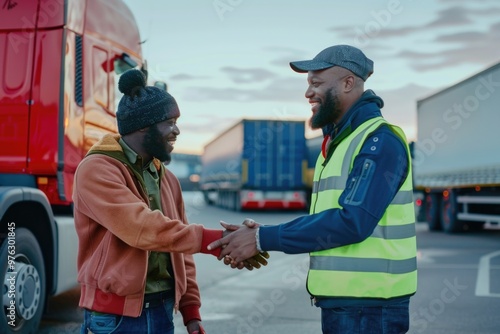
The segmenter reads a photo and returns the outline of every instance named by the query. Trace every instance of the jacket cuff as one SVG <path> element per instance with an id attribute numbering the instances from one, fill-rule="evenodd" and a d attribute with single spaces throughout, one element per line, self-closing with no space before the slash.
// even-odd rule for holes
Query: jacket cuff
<path id="1" fill-rule="evenodd" d="M 200 252 L 205 254 L 209 254 L 213 255 L 217 257 L 220 255 L 222 249 L 220 247 L 212 250 L 208 250 L 207 248 L 209 244 L 223 237 L 223 231 L 221 230 L 204 229 L 203 232 L 202 243 Z"/>
<path id="2" fill-rule="evenodd" d="M 201 316 L 199 310 L 200 306 L 198 305 L 189 305 L 180 309 L 181 315 L 182 313 L 183 321 L 184 325 L 186 326 L 189 321 L 193 320 L 197 320 L 201 321 Z"/>
<path id="3" fill-rule="evenodd" d="M 281 251 L 280 242 L 280 225 L 269 226 L 265 226 L 261 225 L 259 228 L 259 238 L 260 248 L 264 251 Z"/>

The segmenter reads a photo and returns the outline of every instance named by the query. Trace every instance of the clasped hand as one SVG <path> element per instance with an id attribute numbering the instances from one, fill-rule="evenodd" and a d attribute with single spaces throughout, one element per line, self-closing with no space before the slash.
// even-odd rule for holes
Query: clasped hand
<path id="1" fill-rule="evenodd" d="M 268 252 L 259 252 L 256 247 L 256 235 L 258 224 L 254 221 L 250 219 L 246 219 L 241 226 L 226 223 L 221 221 L 221 225 L 226 229 L 223 234 L 223 238 L 215 241 L 208 245 L 209 250 L 222 247 L 218 260 L 224 259 L 224 263 L 234 268 L 242 269 L 244 267 L 251 271 L 254 268 L 259 268 L 263 265 L 267 265 L 269 256 Z"/>

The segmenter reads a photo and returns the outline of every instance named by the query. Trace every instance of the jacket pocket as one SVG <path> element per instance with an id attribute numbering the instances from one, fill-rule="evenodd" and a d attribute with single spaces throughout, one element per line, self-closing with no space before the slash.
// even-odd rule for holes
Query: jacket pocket
<path id="1" fill-rule="evenodd" d="M 348 187 L 349 192 L 344 201 L 346 205 L 347 204 L 355 206 L 359 205 L 363 202 L 370 184 L 374 174 L 375 165 L 374 161 L 370 159 L 366 159 L 363 164 L 361 172 L 358 176 L 353 178 L 350 183 Z"/>
<path id="2" fill-rule="evenodd" d="M 97 255 L 96 253 L 95 258 L 96 256 L 95 264 L 96 262 L 95 268 L 93 271 L 93 276 L 96 280 L 97 279 L 102 271 L 103 264 L 105 256 L 106 251 L 107 252 L 109 246 L 111 234 L 108 230 L 105 234 L 96 250 Z"/>
<path id="3" fill-rule="evenodd" d="M 102 291 L 116 294 L 120 296 L 125 296 L 143 293 L 144 289 L 148 263 L 147 256 L 147 251 L 131 247 L 119 239 L 108 231 L 109 236 L 106 239 L 106 243 L 103 248 L 103 252 L 96 273 L 97 286 Z"/>

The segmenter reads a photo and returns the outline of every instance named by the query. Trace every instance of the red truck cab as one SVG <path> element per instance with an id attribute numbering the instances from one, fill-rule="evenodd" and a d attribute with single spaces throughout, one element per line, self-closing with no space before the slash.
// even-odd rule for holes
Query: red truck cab
<path id="1" fill-rule="evenodd" d="M 121 0 L 2 0 L 0 10 L 0 279 L 3 283 L 3 309 L 0 313 L 0 333 L 36 333 L 48 295 L 58 294 L 76 286 L 76 258 L 77 238 L 71 213 L 73 177 L 78 164 L 91 146 L 106 133 L 117 131 L 115 113 L 120 94 L 117 89 L 118 76 L 126 69 L 143 66 L 139 31 L 131 11 Z"/>

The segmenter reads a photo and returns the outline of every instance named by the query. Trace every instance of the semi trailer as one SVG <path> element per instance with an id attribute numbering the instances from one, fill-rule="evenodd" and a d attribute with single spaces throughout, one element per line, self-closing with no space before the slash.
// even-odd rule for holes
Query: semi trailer
<path id="1" fill-rule="evenodd" d="M 481 229 L 485 223 L 498 224 L 500 220 L 500 132 L 498 127 L 500 123 L 500 62 L 452 86 L 438 92 L 417 102 L 417 138 L 413 152 L 413 160 L 415 188 L 423 194 L 421 209 L 431 231 L 443 230 L 448 233 Z"/>
<path id="2" fill-rule="evenodd" d="M 201 158 L 202 167 L 199 186 L 207 203 L 234 210 L 247 209 L 306 209 L 305 175 L 307 162 L 306 157 L 305 126 L 304 121 L 284 120 L 263 120 L 243 119 L 219 135 L 205 146 Z"/>

